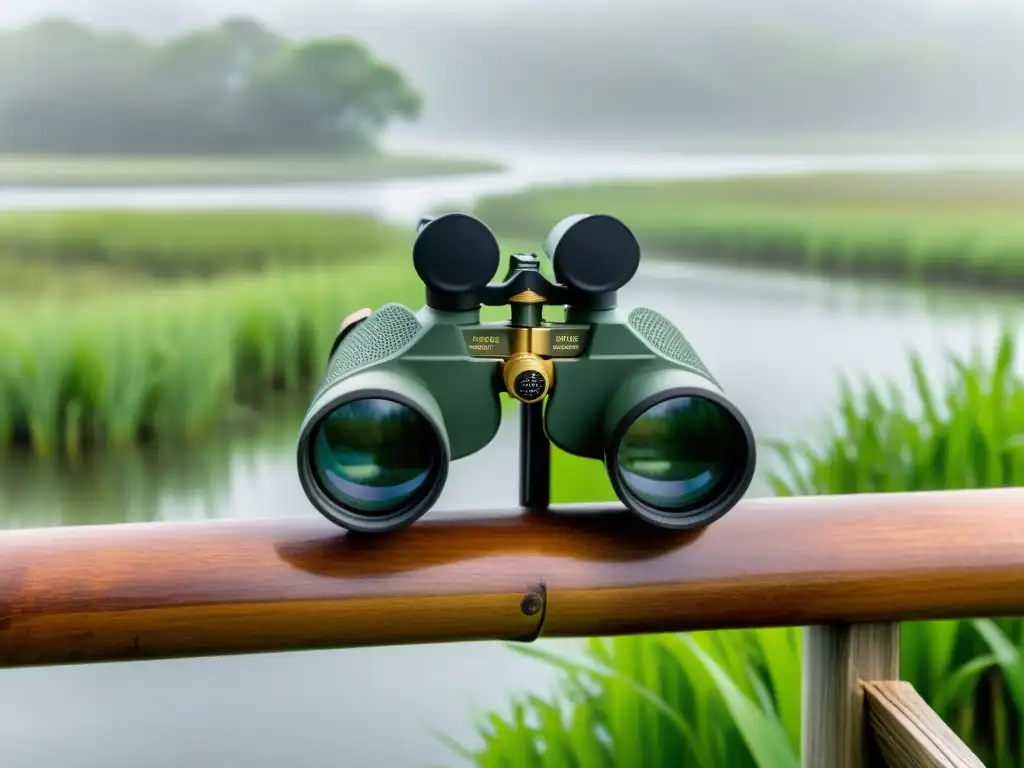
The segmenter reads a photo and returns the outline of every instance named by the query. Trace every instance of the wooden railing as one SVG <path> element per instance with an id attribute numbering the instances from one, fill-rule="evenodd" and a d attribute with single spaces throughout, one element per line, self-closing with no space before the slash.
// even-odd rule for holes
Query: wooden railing
<path id="1" fill-rule="evenodd" d="M 698 533 L 673 533 L 649 527 L 615 505 L 562 507 L 546 512 L 442 516 L 382 538 L 345 535 L 311 511 L 308 519 L 103 526 L 0 533 L 0 667 L 409 643 L 604 635 L 762 626 L 806 626 L 803 765 L 824 768 L 982 765 L 899 676 L 899 620 L 1024 614 L 1024 489 L 749 500 Z"/>

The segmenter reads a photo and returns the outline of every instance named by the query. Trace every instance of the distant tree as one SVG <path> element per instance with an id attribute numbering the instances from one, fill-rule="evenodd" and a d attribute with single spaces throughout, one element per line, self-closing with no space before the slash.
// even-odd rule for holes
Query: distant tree
<path id="1" fill-rule="evenodd" d="M 149 105 L 151 113 L 158 115 L 157 125 L 150 125 L 149 136 L 160 135 L 160 144 L 170 149 L 188 149 L 225 152 L 243 148 L 236 145 L 246 135 L 241 109 L 248 90 L 252 85 L 254 72 L 288 45 L 287 41 L 254 22 L 243 19 L 231 19 L 215 28 L 193 32 L 170 42 L 156 53 L 148 77 L 152 87 Z"/>
<path id="2" fill-rule="evenodd" d="M 72 21 L 50 20 L 0 36 L 0 151 L 59 153 L 91 152 L 138 153 L 364 150 L 373 147 L 380 131 L 394 118 L 414 118 L 421 102 L 397 71 L 373 58 L 362 45 L 342 38 L 295 44 L 247 18 L 230 18 L 213 28 L 196 31 L 155 47 L 127 35 L 102 35 Z"/>
<path id="3" fill-rule="evenodd" d="M 84 26 L 62 20 L 46 20 L 0 38 L 0 149 L 8 151 L 75 151 L 76 147 L 113 148 L 125 134 L 124 120 L 130 119 L 136 106 L 146 98 L 143 76 L 149 52 L 144 44 L 126 35 L 99 35 Z"/>
<path id="4" fill-rule="evenodd" d="M 273 133 L 280 144 L 295 143 L 295 148 L 306 146 L 341 149 L 365 148 L 392 117 L 410 118 L 417 117 L 421 104 L 419 96 L 411 90 L 399 73 L 389 66 L 375 60 L 363 46 L 353 40 L 318 40 L 287 49 L 259 71 L 247 94 L 246 116 L 251 123 Z"/>

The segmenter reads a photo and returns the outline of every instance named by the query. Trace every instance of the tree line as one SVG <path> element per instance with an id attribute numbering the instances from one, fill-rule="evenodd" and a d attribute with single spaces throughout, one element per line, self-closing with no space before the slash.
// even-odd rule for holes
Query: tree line
<path id="1" fill-rule="evenodd" d="M 413 119 L 419 114 L 421 99 L 397 68 L 375 58 L 363 44 L 343 36 L 292 42 L 256 22 L 238 18 L 161 43 L 153 43 L 128 34 L 101 32 L 68 20 L 48 20 L 0 35 L 0 153 L 165 153 L 356 152 L 372 149 L 380 132 L 394 119 Z"/>

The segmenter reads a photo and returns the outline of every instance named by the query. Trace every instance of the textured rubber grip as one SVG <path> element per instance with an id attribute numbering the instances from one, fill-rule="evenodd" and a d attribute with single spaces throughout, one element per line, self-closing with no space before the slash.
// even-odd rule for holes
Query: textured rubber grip
<path id="1" fill-rule="evenodd" d="M 666 318 L 656 311 L 647 308 L 637 307 L 628 314 L 628 323 L 632 329 L 644 339 L 651 348 L 668 358 L 699 373 L 716 385 L 720 386 L 681 332 Z"/>
<path id="2" fill-rule="evenodd" d="M 324 380 L 314 399 L 343 377 L 359 369 L 367 367 L 398 353 L 411 343 L 422 327 L 415 315 L 403 305 L 389 304 L 382 307 L 360 322 L 344 335 L 330 359 Z"/>

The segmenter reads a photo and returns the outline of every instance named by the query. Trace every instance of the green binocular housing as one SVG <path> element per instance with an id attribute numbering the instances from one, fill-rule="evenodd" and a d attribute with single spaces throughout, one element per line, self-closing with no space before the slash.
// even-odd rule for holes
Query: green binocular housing
<path id="1" fill-rule="evenodd" d="M 666 317 L 649 308 L 619 309 L 616 293 L 637 273 L 641 247 L 626 225 L 607 215 L 574 215 L 555 225 L 544 246 L 554 272 L 554 281 L 543 274 L 538 256 L 514 253 L 504 280 L 493 283 L 500 263 L 499 243 L 487 226 L 471 216 L 455 213 L 421 221 L 413 250 L 413 265 L 426 287 L 426 304 L 416 312 L 400 304 L 386 304 L 340 333 L 330 354 L 327 373 L 301 424 L 297 453 L 300 483 L 314 507 L 335 524 L 356 532 L 387 532 L 409 525 L 433 507 L 446 482 L 450 462 L 478 452 L 494 439 L 502 419 L 502 396 L 511 397 L 538 414 L 546 440 L 568 454 L 603 461 L 618 499 L 632 512 L 652 524 L 675 530 L 705 526 L 730 510 L 746 492 L 754 473 L 756 454 L 752 429 L 680 332 Z M 481 306 L 510 306 L 509 321 L 480 322 Z M 564 307 L 564 321 L 545 320 L 544 306 Z"/>

